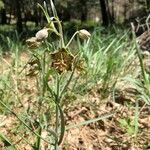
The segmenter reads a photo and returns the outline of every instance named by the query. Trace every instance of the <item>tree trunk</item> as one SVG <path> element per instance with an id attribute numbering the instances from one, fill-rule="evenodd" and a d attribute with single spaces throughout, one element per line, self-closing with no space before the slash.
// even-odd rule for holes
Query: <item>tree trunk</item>
<path id="1" fill-rule="evenodd" d="M 104 26 L 108 26 L 110 22 L 109 17 L 108 7 L 106 1 L 104 0 L 99 0 L 100 2 L 101 11 L 102 17 L 102 25 Z"/>
<path id="2" fill-rule="evenodd" d="M 80 1 L 81 5 L 81 22 L 83 22 L 87 20 L 87 0 L 82 0 Z"/>
<path id="3" fill-rule="evenodd" d="M 108 15 L 109 24 L 113 24 L 114 22 L 114 18 L 112 13 L 111 15 L 109 4 L 110 0 L 109 1 L 108 3 L 108 0 L 106 0 L 106 7 Z"/>
<path id="4" fill-rule="evenodd" d="M 114 4 L 114 0 L 111 1 L 112 5 L 112 9 L 111 7 L 112 15 L 111 13 L 112 22 L 115 22 L 115 18 L 114 7 L 115 7 Z"/>
<path id="5" fill-rule="evenodd" d="M 12 23 L 11 22 L 12 11 L 12 7 L 10 7 L 9 16 L 8 20 L 8 24 Z"/>
<path id="6" fill-rule="evenodd" d="M 6 24 L 7 22 L 6 12 L 5 8 L 1 10 L 1 24 Z"/>
<path id="7" fill-rule="evenodd" d="M 17 29 L 18 33 L 21 33 L 23 30 L 22 20 L 21 9 L 20 2 L 22 1 L 18 0 L 15 0 L 16 4 L 16 14 L 17 22 L 16 26 L 17 24 Z"/>
<path id="8" fill-rule="evenodd" d="M 38 4 L 37 0 L 34 0 L 34 17 L 33 15 L 35 24 L 36 28 L 39 24 L 38 17 L 39 19 L 38 13 L 37 2 Z"/>

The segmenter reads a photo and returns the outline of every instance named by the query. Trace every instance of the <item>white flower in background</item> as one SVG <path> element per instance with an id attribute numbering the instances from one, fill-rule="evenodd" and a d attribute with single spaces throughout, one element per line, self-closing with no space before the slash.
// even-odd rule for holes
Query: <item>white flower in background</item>
<path id="1" fill-rule="evenodd" d="M 80 38 L 83 39 L 89 39 L 91 35 L 87 30 L 83 29 L 81 31 L 80 29 L 78 33 Z"/>
<path id="2" fill-rule="evenodd" d="M 36 34 L 35 36 L 37 40 L 37 41 L 41 41 L 45 40 L 48 36 L 48 28 L 44 28 L 44 29 L 39 30 Z"/>

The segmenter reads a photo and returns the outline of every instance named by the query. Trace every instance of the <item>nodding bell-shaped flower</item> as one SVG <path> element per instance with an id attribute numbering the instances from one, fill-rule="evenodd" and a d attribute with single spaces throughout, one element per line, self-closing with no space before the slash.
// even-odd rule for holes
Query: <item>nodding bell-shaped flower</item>
<path id="1" fill-rule="evenodd" d="M 85 40 L 90 38 L 91 35 L 87 30 L 83 29 L 81 30 L 79 30 L 78 33 L 80 38 Z"/>
<path id="2" fill-rule="evenodd" d="M 32 37 L 28 39 L 27 38 L 26 42 L 30 49 L 31 48 L 38 48 L 40 46 L 41 42 L 38 42 L 36 37 Z"/>
<path id="3" fill-rule="evenodd" d="M 35 38 L 36 36 L 37 41 L 41 41 L 45 40 L 48 36 L 48 30 L 50 29 L 47 28 L 45 28 L 40 30 L 36 33 Z"/>

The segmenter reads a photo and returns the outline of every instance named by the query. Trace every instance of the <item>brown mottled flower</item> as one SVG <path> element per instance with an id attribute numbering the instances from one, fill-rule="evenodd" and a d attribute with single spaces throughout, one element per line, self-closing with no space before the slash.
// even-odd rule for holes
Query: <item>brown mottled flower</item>
<path id="1" fill-rule="evenodd" d="M 58 72 L 59 73 L 61 74 L 62 73 L 65 71 L 71 71 L 72 69 L 73 62 L 74 60 L 74 56 L 69 53 L 66 49 L 62 48 L 63 49 L 59 49 L 58 52 L 53 53 L 51 54 L 52 62 L 51 67 L 55 68 Z"/>

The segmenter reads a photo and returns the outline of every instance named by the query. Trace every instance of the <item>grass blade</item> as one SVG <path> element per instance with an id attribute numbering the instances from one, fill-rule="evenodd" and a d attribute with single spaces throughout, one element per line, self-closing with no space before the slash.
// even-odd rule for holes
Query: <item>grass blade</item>
<path id="1" fill-rule="evenodd" d="M 48 23 L 50 23 L 51 22 L 50 17 L 47 11 L 48 10 L 46 10 L 38 3 L 39 8 L 40 7 L 44 14 L 46 18 Z"/>
<path id="2" fill-rule="evenodd" d="M 0 134 L 0 141 L 2 141 L 5 145 L 6 147 L 10 147 L 11 145 L 11 148 L 15 149 L 15 148 L 9 139 L 1 133 Z"/>
<path id="3" fill-rule="evenodd" d="M 68 130 L 72 128 L 76 128 L 81 126 L 90 124 L 91 123 L 97 122 L 97 121 L 106 119 L 111 117 L 115 114 L 114 113 L 110 114 L 104 115 L 94 119 L 92 119 L 85 121 L 79 123 L 74 125 L 68 125 L 70 126 L 66 127 L 66 130 Z"/>
<path id="4" fill-rule="evenodd" d="M 55 8 L 54 4 L 52 0 L 50 0 L 50 2 L 52 10 L 54 17 L 58 18 L 57 12 Z"/>
<path id="5" fill-rule="evenodd" d="M 59 142 L 58 140 L 58 145 L 60 145 L 63 139 L 65 131 L 65 121 L 63 112 L 59 104 L 56 103 L 57 106 L 59 110 L 60 116 L 60 121 L 61 119 L 60 124 L 61 128 Z"/>

